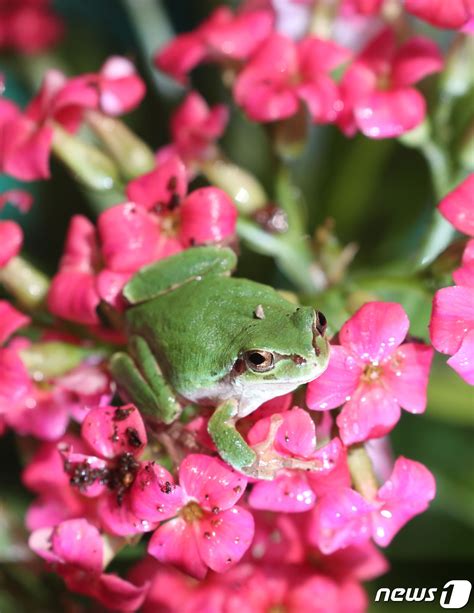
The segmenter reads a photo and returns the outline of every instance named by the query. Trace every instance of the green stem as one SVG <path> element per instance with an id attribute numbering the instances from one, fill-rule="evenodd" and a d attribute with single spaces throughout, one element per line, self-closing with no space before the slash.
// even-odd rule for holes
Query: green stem
<path id="1" fill-rule="evenodd" d="M 416 259 L 416 269 L 423 269 L 434 261 L 438 255 L 446 249 L 452 240 L 455 234 L 455 229 L 436 209 Z M 420 147 L 430 168 L 435 195 L 438 202 L 452 189 L 453 185 L 452 175 L 448 158 L 440 146 L 430 139 Z"/>
<path id="2" fill-rule="evenodd" d="M 175 34 L 162 0 L 123 0 L 124 5 L 135 28 L 138 42 L 148 70 L 149 75 L 157 90 L 164 98 L 170 101 L 176 100 L 183 91 L 183 87 L 167 76 L 154 68 L 151 61 L 156 51 L 173 38 Z"/>
<path id="3" fill-rule="evenodd" d="M 20 305 L 29 310 L 33 310 L 43 303 L 49 289 L 49 278 L 20 256 L 11 259 L 0 271 L 0 282 L 11 295 L 18 301 Z"/>

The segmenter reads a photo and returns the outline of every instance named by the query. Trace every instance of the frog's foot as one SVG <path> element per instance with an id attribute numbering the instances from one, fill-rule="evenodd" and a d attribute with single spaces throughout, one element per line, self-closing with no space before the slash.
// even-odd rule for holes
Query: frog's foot
<path id="1" fill-rule="evenodd" d="M 169 424 L 179 417 L 181 407 L 175 399 L 163 378 L 156 369 L 155 365 L 150 362 L 141 372 L 134 361 L 128 354 L 120 352 L 113 355 L 109 364 L 109 369 L 117 385 L 120 394 L 124 400 L 134 403 L 143 414 L 159 421 Z"/>
<path id="2" fill-rule="evenodd" d="M 314 459 L 310 460 L 304 460 L 287 456 L 283 456 L 276 451 L 274 445 L 276 434 L 283 422 L 282 416 L 277 415 L 273 415 L 271 419 L 269 432 L 264 441 L 252 447 L 252 451 L 256 453 L 256 458 L 251 465 L 244 467 L 243 472 L 250 477 L 263 480 L 273 480 L 281 469 L 293 469 L 309 471 L 318 471 L 323 469 L 323 461 Z"/>

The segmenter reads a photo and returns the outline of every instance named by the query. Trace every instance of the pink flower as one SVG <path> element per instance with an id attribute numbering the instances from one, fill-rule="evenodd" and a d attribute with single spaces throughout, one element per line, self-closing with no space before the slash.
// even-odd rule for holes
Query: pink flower
<path id="1" fill-rule="evenodd" d="M 84 111 L 88 109 L 97 109 L 109 115 L 119 115 L 130 111 L 140 103 L 145 94 L 145 84 L 137 74 L 133 63 L 124 57 L 113 56 L 108 59 L 98 73 L 89 73 L 68 79 L 60 70 L 51 69 L 46 72 L 39 92 L 26 108 L 26 116 L 38 124 L 53 119 L 71 132 L 76 131 L 80 124 Z"/>
<path id="2" fill-rule="evenodd" d="M 10 101 L 0 97 L 0 171 L 21 180 L 28 181 L 49 177 L 49 157 L 53 133 L 51 127 L 44 125 L 38 125 L 24 114 Z"/>
<path id="3" fill-rule="evenodd" d="M 234 15 L 228 7 L 220 6 L 198 28 L 191 32 L 179 35 L 156 54 L 155 63 L 158 68 L 169 74 L 182 83 L 186 83 L 188 73 L 199 64 L 205 61 L 216 61 L 222 63 L 233 60 L 241 61 L 246 59 L 252 54 L 271 32 L 273 20 L 271 12 L 264 10 L 245 12 Z"/>
<path id="4" fill-rule="evenodd" d="M 447 363 L 463 378 L 470 384 L 474 386 L 474 287 L 455 286 L 443 288 L 436 292 L 433 301 L 433 306 L 430 323 L 430 337 L 434 347 L 440 352 L 452 356 Z"/>
<path id="5" fill-rule="evenodd" d="M 462 260 L 462 266 L 453 273 L 454 281 L 459 285 L 452 287 L 443 288 L 435 293 L 433 305 L 430 323 L 430 337 L 433 345 L 439 352 L 453 356 L 447 362 L 468 384 L 474 385 L 474 240 L 470 240 L 465 249 Z M 454 226 L 458 230 L 474 238 L 474 174 L 471 174 L 467 179 L 445 197 L 439 205 L 439 210 Z"/>
<path id="6" fill-rule="evenodd" d="M 149 226 L 155 224 L 161 243 L 156 246 L 167 255 L 197 244 L 218 243 L 234 236 L 237 217 L 237 211 L 230 197 L 218 188 L 210 187 L 199 188 L 188 194 L 186 168 L 179 158 L 173 157 L 153 171 L 129 183 L 126 192 L 128 197 L 137 204 L 140 214 L 148 210 Z"/>
<path id="7" fill-rule="evenodd" d="M 19 225 L 15 222 L 6 220 L 7 221 L 0 221 L 0 268 L 1 268 L 7 265 L 9 261 L 19 253 L 21 249 L 23 241 L 23 233 Z"/>
<path id="8" fill-rule="evenodd" d="M 314 122 L 330 122 L 335 120 L 342 106 L 338 88 L 328 74 L 332 70 L 349 59 L 350 55 L 348 51 L 329 41 L 324 41 L 310 36 L 296 43 L 283 35 L 273 34 L 265 42 L 240 73 L 234 85 L 234 96 L 237 103 L 242 106 L 251 119 L 265 122 L 281 120 L 294 115 L 300 107 L 301 102 L 305 103 Z"/>
<path id="9" fill-rule="evenodd" d="M 471 174 L 459 185 L 444 198 L 439 205 L 439 209 L 443 216 L 459 231 L 466 234 L 474 239 L 474 173 Z"/>
<path id="10" fill-rule="evenodd" d="M 156 525 L 136 516 L 131 507 L 130 489 L 141 466 L 138 460 L 144 449 L 147 441 L 145 426 L 140 414 L 132 404 L 121 407 L 102 406 L 91 409 L 83 421 L 81 430 L 82 438 L 86 445 L 86 452 L 78 451 L 72 446 L 66 445 L 62 450 L 66 471 L 69 476 L 71 486 L 84 496 L 97 498 L 97 517 L 103 527 L 110 533 L 125 536 L 142 533 L 153 529 Z"/>
<path id="11" fill-rule="evenodd" d="M 399 420 L 401 407 L 412 413 L 422 413 L 426 407 L 426 390 L 433 353 L 433 349 L 421 343 L 403 343 L 409 327 L 408 317 L 402 307 L 395 303 L 370 302 L 364 305 L 341 329 L 339 335 L 340 345 L 332 345 L 329 367 L 321 377 L 309 384 L 307 392 L 307 406 L 314 410 L 328 410 L 344 405 L 336 420 L 341 438 L 346 445 L 382 436 L 391 430 Z"/>
<path id="12" fill-rule="evenodd" d="M 423 97 L 412 85 L 427 76 L 442 69 L 443 61 L 437 46 L 431 40 L 421 37 L 414 37 L 397 49 L 395 33 L 387 27 L 369 43 L 345 73 L 341 82 L 341 92 L 344 103 L 344 110 L 339 119 L 339 125 L 347 135 L 353 135 L 358 128 L 365 136 L 372 138 L 386 138 L 399 136 L 419 125 L 425 117 L 426 105 Z"/>
<path id="13" fill-rule="evenodd" d="M 148 583 L 138 586 L 124 580 L 116 575 L 107 574 L 102 571 L 106 565 L 106 548 L 104 540 L 96 527 L 90 524 L 84 519 L 72 519 L 63 522 L 53 528 L 46 528 L 37 530 L 32 533 L 29 540 L 29 546 L 42 558 L 55 567 L 56 572 L 62 576 L 68 588 L 72 591 L 90 596 L 96 599 L 108 608 L 118 611 L 129 612 L 136 611 L 141 605 L 148 589 Z"/>
<path id="14" fill-rule="evenodd" d="M 443 0 L 405 0 L 405 9 L 414 15 L 436 26 L 443 28 L 462 28 L 474 15 L 474 4 L 473 0 L 450 0 L 450 3 Z"/>
<path id="15" fill-rule="evenodd" d="M 398 531 L 414 516 L 424 512 L 435 495 L 435 481 L 429 470 L 419 463 L 400 456 L 395 463 L 391 476 L 378 490 L 374 499 L 369 501 L 350 488 L 340 488 L 328 493 L 320 499 L 314 510 L 309 535 L 310 540 L 326 555 L 351 545 L 359 546 L 371 538 L 380 546 L 388 546 Z"/>
<path id="16" fill-rule="evenodd" d="M 262 481 L 255 483 L 249 496 L 249 505 L 254 508 L 289 513 L 306 511 L 314 506 L 318 489 L 318 482 L 325 478 L 331 483 L 331 473 L 340 462 L 346 460 L 341 443 L 337 438 L 317 450 L 315 425 L 308 413 L 302 409 L 295 407 L 280 415 L 283 421 L 276 434 L 274 446 L 280 455 L 305 460 L 313 460 L 322 466 L 322 471 L 317 473 L 316 481 L 312 481 L 313 473 L 302 470 L 294 470 L 288 469 L 279 471 L 275 479 L 270 481 Z M 248 433 L 247 440 L 252 447 L 265 440 L 270 430 L 271 417 L 265 417 L 257 422 Z"/>
<path id="17" fill-rule="evenodd" d="M 82 216 L 76 216 L 72 218 L 66 241 L 65 250 L 58 273 L 53 279 L 48 298 L 48 305 L 51 312 L 60 317 L 86 325 L 98 326 L 100 321 L 96 311 L 101 299 L 121 310 L 124 306 L 121 296 L 122 288 L 132 275 L 145 265 L 178 252 L 195 244 L 220 243 L 234 236 L 237 214 L 236 208 L 230 198 L 220 189 L 208 187 L 198 189 L 187 195 L 187 183 L 186 168 L 179 158 L 173 156 L 153 171 L 129 183 L 126 195 L 133 201 L 118 205 L 103 212 L 99 217 L 96 230 L 91 222 Z"/>
<path id="18" fill-rule="evenodd" d="M 59 449 L 67 445 L 74 448 L 77 453 L 86 453 L 88 449 L 85 443 L 78 436 L 66 434 L 60 443 L 54 442 L 42 442 L 24 470 L 22 476 L 22 481 L 25 486 L 37 495 L 27 511 L 25 521 L 27 528 L 31 531 L 47 527 L 52 527 L 68 519 L 81 518 L 87 518 L 90 522 L 98 524 L 95 506 L 90 499 L 80 495 L 76 489 L 70 487 L 70 478 L 64 469 L 64 461 Z"/>
<path id="19" fill-rule="evenodd" d="M 203 579 L 209 568 L 217 572 L 223 572 L 235 565 L 248 548 L 253 538 L 254 524 L 251 513 L 235 504 L 242 496 L 248 481 L 218 459 L 203 455 L 190 454 L 180 464 L 179 475 L 180 485 L 175 485 L 172 476 L 161 467 L 153 463 L 147 464 L 140 470 L 132 490 L 132 503 L 134 512 L 140 517 L 151 522 L 168 520 L 157 528 L 150 541 L 148 551 L 160 561 L 174 564 L 197 578 Z"/>
<path id="20" fill-rule="evenodd" d="M 31 54 L 38 53 L 55 44 L 62 35 L 64 27 L 60 18 L 51 10 L 49 0 L 0 0 L 0 48 L 10 49 L 24 53 Z"/>
<path id="21" fill-rule="evenodd" d="M 160 149 L 157 156 L 158 163 L 162 162 L 176 154 L 189 165 L 198 160 L 205 160 L 216 156 L 215 142 L 222 136 L 227 124 L 229 115 L 227 107 L 221 104 L 210 107 L 198 92 L 193 91 L 188 94 L 183 102 L 172 115 L 170 123 L 170 128 L 172 140 L 171 144 Z"/>
<path id="22" fill-rule="evenodd" d="M 19 312 L 6 301 L 1 300 L 0 305 L 0 418 L 3 425 L 7 416 L 32 401 L 33 393 L 33 385 L 29 373 L 17 353 L 12 347 L 1 347 L 13 333 L 30 322 L 30 318 Z"/>
<path id="23" fill-rule="evenodd" d="M 53 136 L 52 121 L 56 122 L 71 132 L 77 131 L 86 109 L 97 109 L 107 114 L 115 115 L 127 112 L 139 104 L 145 93 L 144 83 L 136 73 L 133 64 L 125 58 L 114 56 L 110 57 L 98 73 L 92 73 L 69 79 L 61 72 L 54 69 L 47 71 L 39 92 L 31 101 L 23 114 L 11 101 L 0 98 L 0 171 L 22 180 L 28 181 L 49 177 L 49 159 Z"/>

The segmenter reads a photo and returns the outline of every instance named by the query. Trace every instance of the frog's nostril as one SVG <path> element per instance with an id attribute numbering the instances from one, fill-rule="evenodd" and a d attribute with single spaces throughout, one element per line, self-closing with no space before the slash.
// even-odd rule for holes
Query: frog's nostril
<path id="1" fill-rule="evenodd" d="M 314 336 L 319 335 L 324 337 L 327 327 L 327 321 L 324 315 L 320 311 L 315 311 L 313 326 L 313 332 Z"/>

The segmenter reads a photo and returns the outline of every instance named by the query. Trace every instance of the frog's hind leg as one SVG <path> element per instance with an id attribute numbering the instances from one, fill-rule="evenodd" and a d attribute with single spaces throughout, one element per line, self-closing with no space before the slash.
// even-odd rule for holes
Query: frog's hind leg
<path id="1" fill-rule="evenodd" d="M 112 357 L 109 368 L 121 394 L 128 400 L 136 405 L 144 414 L 167 424 L 171 423 L 177 419 L 182 409 L 173 392 L 160 372 L 154 356 L 145 341 L 139 337 L 132 337 L 131 342 L 132 350 L 134 354 L 135 360 L 129 355 L 123 352 L 117 353 Z"/>

